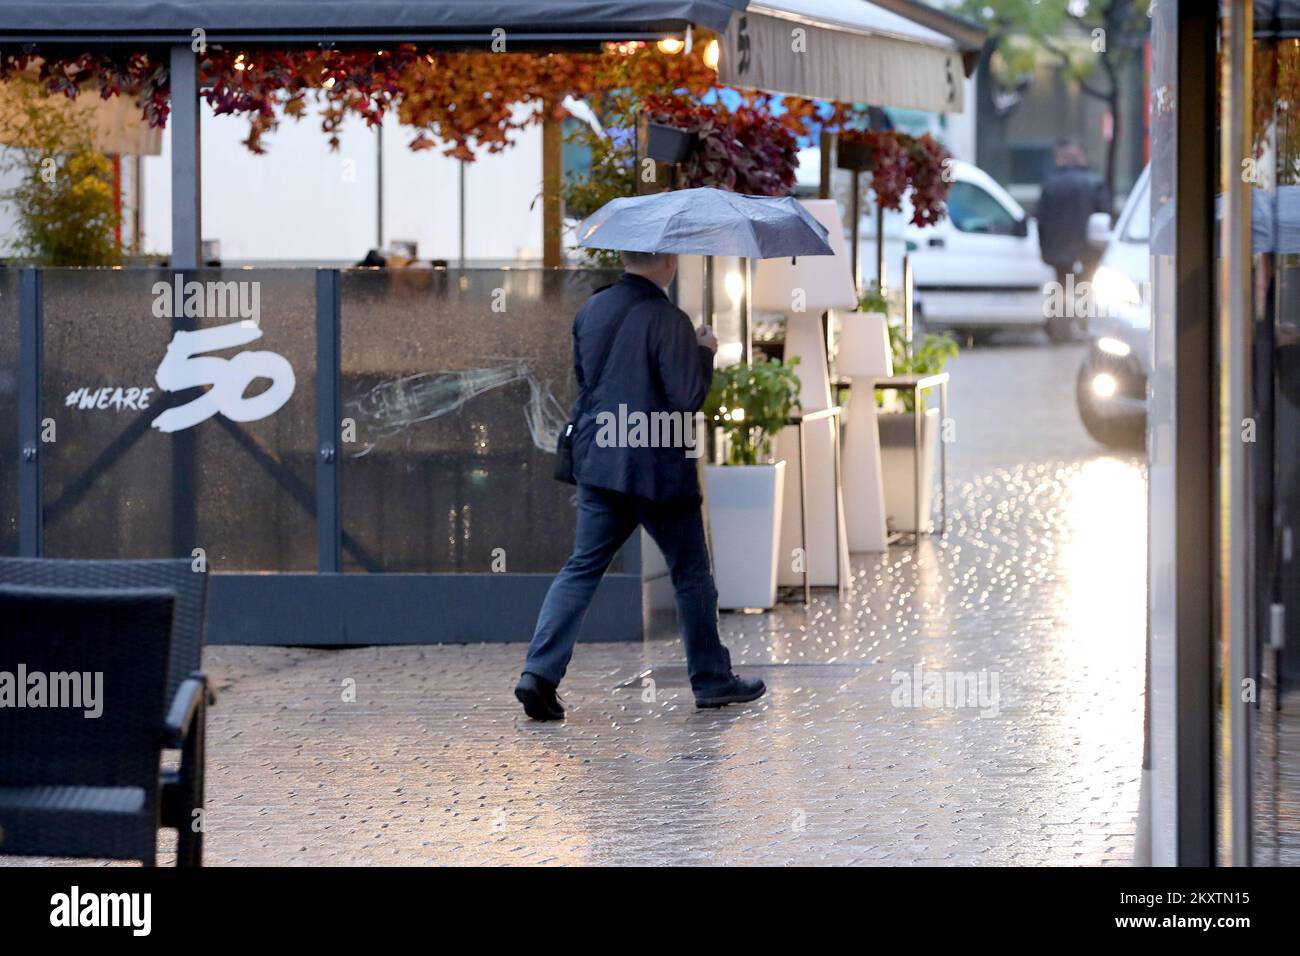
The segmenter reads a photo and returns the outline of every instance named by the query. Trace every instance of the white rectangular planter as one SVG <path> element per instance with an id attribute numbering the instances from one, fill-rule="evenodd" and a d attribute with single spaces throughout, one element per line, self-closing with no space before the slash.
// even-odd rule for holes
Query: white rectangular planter
<path id="1" fill-rule="evenodd" d="M 891 532 L 916 532 L 916 481 L 914 455 L 915 438 L 913 417 L 910 412 L 888 413 L 878 412 L 877 419 L 879 431 L 887 524 Z M 921 481 L 921 530 L 928 533 L 933 530 L 932 510 L 939 422 L 939 409 L 931 407 L 924 410 L 922 430 Z"/>
<path id="2" fill-rule="evenodd" d="M 752 466 L 708 466 L 704 467 L 712 558 L 720 609 L 772 608 L 776 601 L 785 461 L 773 464 Z"/>

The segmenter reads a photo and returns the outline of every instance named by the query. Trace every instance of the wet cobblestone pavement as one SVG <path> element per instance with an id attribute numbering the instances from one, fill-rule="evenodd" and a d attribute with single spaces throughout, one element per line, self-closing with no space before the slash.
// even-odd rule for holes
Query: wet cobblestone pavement
<path id="1" fill-rule="evenodd" d="M 209 718 L 208 864 L 619 864 L 764 863 L 1128 865 L 1132 857 L 1139 782 L 1145 597 L 1145 470 L 1139 456 L 1107 453 L 1086 438 L 1074 412 L 1072 388 L 1082 348 L 1051 348 L 1034 339 L 966 352 L 952 368 L 957 440 L 950 448 L 951 526 L 946 538 L 854 558 L 852 588 L 842 602 L 826 590 L 806 609 L 794 604 L 763 615 L 723 615 L 724 635 L 739 671 L 764 677 L 770 693 L 754 705 L 696 712 L 686 685 L 680 641 L 579 646 L 563 692 L 569 717 L 557 725 L 525 720 L 510 692 L 522 659 L 522 644 L 331 650 L 214 647 L 205 658 L 222 696 Z M 902 692 L 934 676 L 964 681 L 975 693 L 960 706 Z"/>

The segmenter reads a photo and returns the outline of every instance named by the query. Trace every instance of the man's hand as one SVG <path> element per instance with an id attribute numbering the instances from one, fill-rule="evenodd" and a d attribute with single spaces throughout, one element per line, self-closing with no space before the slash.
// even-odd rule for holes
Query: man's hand
<path id="1" fill-rule="evenodd" d="M 706 324 L 696 328 L 697 344 L 707 348 L 712 352 L 716 353 L 718 346 L 718 340 L 711 326 Z"/>

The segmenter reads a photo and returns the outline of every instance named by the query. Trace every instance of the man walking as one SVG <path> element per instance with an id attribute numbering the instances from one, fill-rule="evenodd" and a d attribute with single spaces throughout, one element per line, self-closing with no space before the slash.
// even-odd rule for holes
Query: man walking
<path id="1" fill-rule="evenodd" d="M 763 681 L 742 679 L 731 672 L 730 656 L 718 636 L 717 597 L 705 537 L 694 448 L 685 447 L 694 431 L 684 427 L 672 432 L 687 439 L 682 444 L 625 440 L 624 434 L 613 441 L 597 421 L 626 421 L 639 413 L 642 421 L 689 420 L 702 407 L 710 387 L 717 340 L 709 326 L 694 330 L 687 315 L 671 303 L 664 291 L 676 274 L 676 255 L 623 252 L 624 273 L 620 280 L 594 294 L 579 310 L 573 328 L 575 374 L 580 388 L 574 412 L 580 411 L 573 438 L 574 474 L 577 480 L 578 512 L 574 551 L 548 590 L 515 692 L 528 716 L 538 720 L 563 719 L 564 713 L 555 691 L 566 671 L 580 627 L 603 574 L 622 545 L 638 527 L 644 527 L 662 551 L 670 569 L 685 646 L 691 686 L 698 708 L 757 700 L 766 690 Z"/>
<path id="2" fill-rule="evenodd" d="M 1103 177 L 1089 168 L 1081 146 L 1063 139 L 1055 148 L 1055 167 L 1043 183 L 1037 213 L 1041 258 L 1055 270 L 1062 289 L 1070 288 L 1066 278 L 1073 272 L 1078 281 L 1086 281 L 1096 267 L 1098 253 L 1089 246 L 1087 239 L 1087 221 L 1093 212 L 1111 212 L 1111 195 Z M 1054 342 L 1069 341 L 1073 336 L 1072 310 L 1067 310 L 1065 315 L 1048 317 L 1048 333 Z"/>

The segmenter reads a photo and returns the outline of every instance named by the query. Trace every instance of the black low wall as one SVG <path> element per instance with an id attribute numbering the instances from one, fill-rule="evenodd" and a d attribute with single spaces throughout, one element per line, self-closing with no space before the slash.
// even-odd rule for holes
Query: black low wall
<path id="1" fill-rule="evenodd" d="M 211 579 L 208 615 L 208 644 L 337 646 L 352 645 L 505 642 L 529 642 L 539 609 L 553 576 L 548 574 L 280 574 L 214 574 Z M 580 634 L 582 642 L 638 641 L 645 635 L 641 578 L 634 574 L 610 574 L 602 581 Z"/>

